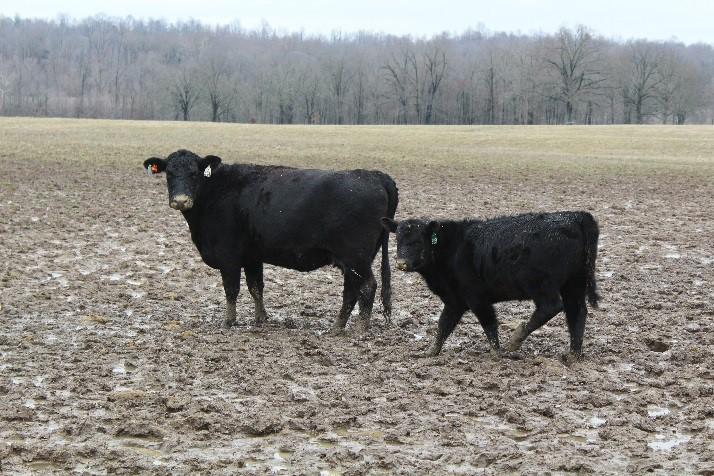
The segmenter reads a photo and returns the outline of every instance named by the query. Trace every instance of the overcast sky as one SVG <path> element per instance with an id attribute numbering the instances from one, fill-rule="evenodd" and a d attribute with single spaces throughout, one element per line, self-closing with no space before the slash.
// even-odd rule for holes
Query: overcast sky
<path id="1" fill-rule="evenodd" d="M 1 0 L 0 14 L 7 16 L 53 18 L 62 13 L 79 19 L 101 13 L 110 16 L 133 16 L 137 18 L 161 18 L 171 21 L 194 18 L 210 24 L 239 22 L 244 28 L 257 28 L 264 19 L 277 30 L 327 34 L 334 30 L 349 32 L 361 30 L 421 36 L 429 36 L 443 31 L 458 32 L 481 25 L 489 31 L 503 31 L 529 33 L 553 32 L 562 26 L 572 27 L 581 23 L 608 37 L 619 39 L 644 38 L 659 40 L 677 39 L 686 43 L 703 42 L 714 44 L 714 0 L 488 0 L 344 0 L 340 1 L 318 0 L 185 0 L 160 1 L 144 0 L 108 0 L 102 1 L 72 0 Z"/>

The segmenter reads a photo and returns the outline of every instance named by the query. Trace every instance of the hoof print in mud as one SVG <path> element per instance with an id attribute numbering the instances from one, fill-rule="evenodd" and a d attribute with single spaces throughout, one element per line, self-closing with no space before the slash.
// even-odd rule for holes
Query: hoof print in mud
<path id="1" fill-rule="evenodd" d="M 648 349 L 654 352 L 661 353 L 668 351 L 671 347 L 671 345 L 663 340 L 659 339 L 651 338 L 645 338 L 644 341 Z"/>

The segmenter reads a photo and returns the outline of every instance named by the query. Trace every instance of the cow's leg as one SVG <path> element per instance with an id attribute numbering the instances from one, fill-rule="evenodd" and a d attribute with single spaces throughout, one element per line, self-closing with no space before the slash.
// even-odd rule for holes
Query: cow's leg
<path id="1" fill-rule="evenodd" d="M 536 308 L 531 317 L 527 322 L 519 325 L 514 331 L 509 342 L 504 348 L 508 351 L 514 351 L 519 349 L 525 339 L 534 331 L 546 323 L 563 309 L 563 303 L 559 294 L 553 293 L 535 299 Z"/>
<path id="2" fill-rule="evenodd" d="M 226 299 L 226 305 L 224 325 L 229 328 L 234 325 L 236 320 L 236 303 L 239 292 L 240 284 L 240 268 L 234 269 L 222 269 L 221 273 Z"/>
<path id="3" fill-rule="evenodd" d="M 468 303 L 471 310 L 477 317 L 482 327 L 492 349 L 496 351 L 500 351 L 500 347 L 498 331 L 498 323 L 494 307 L 491 303 L 476 300 L 469 297 Z"/>
<path id="4" fill-rule="evenodd" d="M 328 334 L 337 335 L 343 332 L 349 317 L 356 303 L 358 298 L 361 279 L 354 273 L 345 268 L 344 275 L 343 302 L 338 316 Z"/>
<path id="5" fill-rule="evenodd" d="M 371 269 L 369 267 L 363 272 L 366 273 L 362 275 L 364 279 L 359 286 L 359 291 L 358 300 L 360 312 L 359 315 L 358 331 L 365 332 L 369 329 L 372 311 L 377 285 L 376 281 Z"/>
<path id="6" fill-rule="evenodd" d="M 264 284 L 263 277 L 263 263 L 252 263 L 252 264 L 244 266 L 244 268 L 248 289 L 254 301 L 255 311 L 255 325 L 259 327 L 269 318 L 264 306 L 263 295 Z"/>
<path id="7" fill-rule="evenodd" d="M 445 304 L 439 319 L 437 331 L 435 339 L 430 349 L 425 354 L 418 354 L 417 357 L 431 357 L 439 355 L 446 340 L 460 321 L 467 307 L 463 306 Z"/>
<path id="8" fill-rule="evenodd" d="M 587 308 L 585 298 L 585 284 L 576 283 L 565 287 L 562 292 L 562 295 L 570 337 L 570 357 L 578 361 L 582 356 L 582 345 L 585 326 L 587 315 Z"/>

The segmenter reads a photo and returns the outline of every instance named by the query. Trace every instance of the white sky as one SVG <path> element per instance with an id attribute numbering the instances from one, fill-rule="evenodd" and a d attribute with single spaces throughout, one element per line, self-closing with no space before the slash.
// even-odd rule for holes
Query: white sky
<path id="1" fill-rule="evenodd" d="M 421 36 L 427 36 L 444 31 L 459 32 L 482 25 L 488 30 L 530 33 L 555 31 L 562 26 L 572 27 L 582 22 L 604 36 L 618 39 L 645 38 L 656 40 L 677 39 L 686 43 L 704 42 L 714 44 L 714 0 L 434 0 L 344 0 L 340 1 L 318 0 L 107 0 L 101 1 L 79 0 L 0 0 L 0 15 L 54 19 L 61 12 L 77 19 L 101 13 L 110 16 L 133 16 L 137 18 L 160 18 L 170 21 L 194 18 L 210 24 L 239 22 L 244 28 L 257 28 L 263 19 L 280 31 L 300 31 L 327 34 L 334 30 L 352 32 L 360 30 Z"/>

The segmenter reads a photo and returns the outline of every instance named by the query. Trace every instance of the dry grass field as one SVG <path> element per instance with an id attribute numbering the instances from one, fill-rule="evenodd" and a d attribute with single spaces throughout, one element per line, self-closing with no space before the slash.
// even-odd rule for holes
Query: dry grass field
<path id="1" fill-rule="evenodd" d="M 0 473 L 325 474 L 680 473 L 714 475 L 714 127 L 320 127 L 0 118 Z M 181 214 L 169 208 L 164 178 L 146 177 L 140 162 L 152 155 L 165 155 L 179 148 L 218 155 L 227 161 L 338 169 L 363 167 L 384 170 L 395 179 L 401 192 L 397 216 L 484 217 L 528 211 L 586 209 L 600 221 L 601 235 L 597 274 L 603 299 L 586 323 L 585 360 L 568 367 L 559 359 L 569 340 L 562 315 L 530 337 L 519 352 L 493 358 L 475 317 L 467 314 L 437 359 L 412 359 L 411 354 L 428 346 L 441 305 L 416 275 L 393 271 L 394 323 L 386 327 L 377 305 L 372 330 L 365 335 L 325 336 L 341 303 L 341 275 L 332 267 L 306 274 L 266 266 L 266 307 L 273 317 L 266 329 L 251 328 L 252 300 L 242 287 L 236 328 L 221 329 L 223 294 L 218 274 L 202 263 Z M 502 340 L 531 312 L 529 302 L 498 305 Z M 292 317 L 298 328 L 285 328 L 284 319 Z"/>

